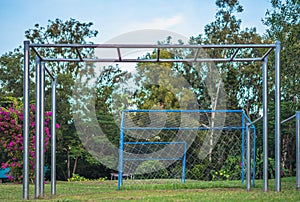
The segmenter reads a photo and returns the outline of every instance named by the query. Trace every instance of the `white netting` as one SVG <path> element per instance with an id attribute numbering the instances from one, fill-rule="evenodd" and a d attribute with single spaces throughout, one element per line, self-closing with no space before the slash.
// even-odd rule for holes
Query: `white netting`
<path id="1" fill-rule="evenodd" d="M 245 145 L 243 148 L 243 139 L 246 135 L 245 125 L 247 121 L 245 114 L 240 110 L 134 110 L 127 110 L 122 113 L 120 144 L 119 173 L 133 176 L 134 180 L 141 179 L 179 179 L 183 180 L 187 179 L 202 180 L 220 180 L 241 179 L 245 165 L 242 153 L 246 152 Z"/>

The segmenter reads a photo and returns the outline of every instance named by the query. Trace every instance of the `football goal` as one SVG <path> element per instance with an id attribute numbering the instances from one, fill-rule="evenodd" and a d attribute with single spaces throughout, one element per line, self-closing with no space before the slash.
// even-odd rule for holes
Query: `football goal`
<path id="1" fill-rule="evenodd" d="M 245 159 L 245 150 L 247 146 L 245 138 L 247 123 L 251 133 L 251 155 L 252 161 L 251 166 L 252 184 L 254 184 L 255 168 L 256 133 L 255 126 L 250 124 L 251 122 L 243 110 L 123 110 L 121 116 L 118 173 L 118 190 L 124 185 L 123 176 L 130 175 L 136 183 L 160 183 L 164 181 L 172 181 L 184 182 L 187 180 L 203 180 L 207 181 L 226 180 L 242 180 L 244 183 L 244 176 L 248 172 Z"/>

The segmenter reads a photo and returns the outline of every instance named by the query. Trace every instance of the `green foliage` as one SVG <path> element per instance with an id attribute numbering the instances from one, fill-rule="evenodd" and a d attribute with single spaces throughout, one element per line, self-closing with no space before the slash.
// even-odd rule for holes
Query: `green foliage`
<path id="1" fill-rule="evenodd" d="M 271 43 L 277 40 L 281 43 L 280 57 L 281 79 L 281 98 L 282 102 L 281 107 L 281 115 L 282 121 L 295 113 L 295 110 L 299 110 L 300 102 L 299 100 L 300 96 L 299 92 L 300 84 L 299 77 L 300 59 L 299 61 L 300 49 L 300 4 L 299 0 L 271 0 L 272 9 L 266 11 L 265 18 L 262 22 L 268 27 L 266 35 L 267 40 Z M 281 128 L 282 146 L 282 170 L 285 175 L 295 175 L 295 123 L 293 119 L 292 121 L 282 124 Z M 269 137 L 269 149 L 268 153 L 271 158 L 274 158 L 274 135 Z M 269 74 L 274 80 L 274 58 L 273 55 L 269 58 Z M 268 133 L 274 134 L 274 121 L 270 119 Z M 274 117 L 274 103 L 270 101 L 269 106 L 270 117 Z M 271 85 L 269 88 L 271 92 L 271 98 L 273 101 L 274 89 Z"/>
<path id="2" fill-rule="evenodd" d="M 233 156 L 228 156 L 225 162 L 223 167 L 221 168 L 223 169 L 227 172 L 231 174 L 230 175 L 229 179 L 232 180 L 236 180 L 241 178 L 241 170 L 242 172 L 241 163 L 241 157 Z"/>
<path id="3" fill-rule="evenodd" d="M 241 165 L 241 161 L 240 157 L 232 156 L 228 156 L 222 167 L 219 171 L 212 170 L 211 172 L 212 176 L 212 180 L 236 180 L 241 179 L 241 172 L 242 170 Z"/>
<path id="4" fill-rule="evenodd" d="M 5 102 L 5 107 L 0 107 L 0 146 L 1 150 L 5 153 L 7 158 L 1 164 L 1 169 L 10 168 L 10 172 L 8 176 L 8 179 L 19 182 L 21 182 L 23 178 L 23 147 L 24 149 L 22 132 L 23 130 L 23 105 L 16 100 L 18 99 L 14 98 L 8 97 Z M 33 176 L 35 157 L 35 146 L 36 142 L 35 127 L 35 108 L 32 104 L 30 107 L 30 117 L 31 123 L 29 129 L 30 134 L 33 134 L 29 138 L 29 176 L 32 181 L 34 176 Z M 50 131 L 51 112 L 45 112 L 44 131 L 44 153 L 49 146 L 49 140 L 51 136 Z M 59 128 L 58 123 L 55 127 Z"/>
<path id="5" fill-rule="evenodd" d="M 66 169 L 66 175 L 65 179 L 70 177 L 72 168 L 72 173 L 75 173 L 77 162 L 86 153 L 76 132 L 73 118 L 72 103 L 71 103 L 73 91 L 75 90 L 74 85 L 76 79 L 81 79 L 82 74 L 86 74 L 86 78 L 91 78 L 93 75 L 92 69 L 90 64 L 82 65 L 84 64 L 70 63 L 47 63 L 47 68 L 51 70 L 52 74 L 57 76 L 57 94 L 56 99 L 60 102 L 57 106 L 57 122 L 61 123 L 61 132 L 57 134 L 57 149 L 62 158 L 57 158 L 59 167 Z M 83 44 L 90 43 L 89 39 L 97 36 L 98 31 L 90 29 L 94 23 L 82 23 L 74 19 L 63 21 L 59 19 L 49 20 L 46 27 L 36 24 L 33 29 L 28 29 L 25 33 L 26 38 L 32 43 L 59 43 L 70 44 L 74 43 Z M 40 54 L 45 57 L 73 57 L 77 56 L 76 50 L 54 49 L 46 49 Z M 46 91 L 46 108 L 50 108 L 51 91 Z M 90 50 L 82 50 L 82 56 L 87 57 L 94 52 Z M 50 85 L 50 81 L 46 79 L 46 90 Z M 60 164 L 64 164 L 67 162 L 66 166 Z M 71 163 L 73 164 L 71 169 Z"/>
<path id="6" fill-rule="evenodd" d="M 264 24 L 268 26 L 267 33 L 268 38 L 273 41 L 277 40 L 281 42 L 280 63 L 282 84 L 281 82 L 282 90 L 282 96 L 287 102 L 292 100 L 299 103 L 299 99 L 300 95 L 298 90 L 300 86 L 300 82 L 298 78 L 300 77 L 299 71 L 300 65 L 299 61 L 300 47 L 300 4 L 299 0 L 273 0 L 271 1 L 273 9 L 267 10 L 265 18 L 263 21 Z M 271 58 L 270 64 L 274 63 L 272 58 Z"/>
<path id="7" fill-rule="evenodd" d="M 2 99 L 9 96 L 12 96 L 16 98 L 21 98 L 23 95 L 23 67 L 22 63 L 23 59 L 23 54 L 20 48 L 18 48 L 13 51 L 9 52 L 5 54 L 0 57 L 0 87 L 1 85 L 0 92 L 0 99 Z"/>
<path id="8" fill-rule="evenodd" d="M 207 169 L 207 164 L 203 163 L 204 164 L 200 164 L 194 165 L 192 169 L 188 169 L 187 176 L 187 178 L 191 179 L 202 180 L 210 180 L 208 179 L 203 178 L 203 174 Z"/>
<path id="9" fill-rule="evenodd" d="M 69 181 L 67 182 L 81 181 L 86 181 L 88 180 L 84 177 L 77 174 L 73 174 L 73 176 L 67 180 Z"/>
<path id="10" fill-rule="evenodd" d="M 225 170 L 221 169 L 220 171 L 216 171 L 212 170 L 212 180 L 229 180 L 230 174 Z"/>
<path id="11" fill-rule="evenodd" d="M 258 179 L 263 179 L 263 157 L 262 150 L 260 149 L 257 150 L 256 159 L 256 170 L 255 177 Z M 272 179 L 274 179 L 275 172 L 274 168 L 275 164 L 275 162 L 274 158 L 270 158 L 269 156 L 268 161 L 268 177 Z"/>
<path id="12" fill-rule="evenodd" d="M 106 180 L 106 178 L 93 179 L 91 180 L 77 174 L 73 174 L 73 176 L 67 180 L 69 181 L 67 182 L 81 182 L 96 181 L 101 182 Z"/>

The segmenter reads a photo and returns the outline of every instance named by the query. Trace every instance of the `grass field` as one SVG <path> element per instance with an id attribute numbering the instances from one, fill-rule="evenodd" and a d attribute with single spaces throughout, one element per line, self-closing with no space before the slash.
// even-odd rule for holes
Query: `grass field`
<path id="1" fill-rule="evenodd" d="M 274 180 L 269 180 L 269 192 L 262 192 L 262 180 L 256 180 L 256 186 L 250 191 L 245 191 L 245 186 L 239 181 L 215 181 L 211 182 L 195 181 L 187 181 L 186 183 L 182 183 L 172 180 L 162 180 L 155 182 L 149 183 L 146 181 L 130 180 L 126 180 L 121 190 L 117 191 L 117 181 L 108 180 L 104 181 L 72 182 L 57 182 L 57 195 L 52 197 L 50 194 L 50 184 L 45 184 L 45 197 L 37 201 L 41 201 L 95 201 L 158 201 L 162 202 L 167 201 L 237 201 L 241 202 L 248 201 L 283 201 L 287 202 L 292 201 L 300 201 L 300 191 L 296 191 L 295 186 L 295 178 L 282 178 L 282 192 L 275 192 L 274 187 L 275 183 Z M 0 185 L 0 201 L 22 201 L 22 184 L 17 184 L 5 183 Z M 30 198 L 33 199 L 34 186 L 30 184 Z"/>

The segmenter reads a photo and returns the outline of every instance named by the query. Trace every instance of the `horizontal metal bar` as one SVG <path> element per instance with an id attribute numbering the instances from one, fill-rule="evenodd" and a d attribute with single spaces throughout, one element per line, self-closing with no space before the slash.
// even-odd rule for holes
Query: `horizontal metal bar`
<path id="1" fill-rule="evenodd" d="M 196 62 L 247 62 L 258 61 L 262 61 L 262 58 L 234 58 L 232 61 L 231 58 L 205 58 L 189 59 L 185 58 L 181 59 L 159 59 L 161 58 L 155 59 L 130 59 L 110 58 L 91 58 L 93 59 L 85 58 L 82 59 L 78 58 L 42 58 L 42 61 L 51 62 L 101 62 L 116 63 L 120 62 L 121 63 L 127 63 L 148 62 L 152 63 L 161 62 L 185 62 L 189 63 Z"/>
<path id="2" fill-rule="evenodd" d="M 128 130 L 132 130 L 136 131 L 141 130 L 240 130 L 245 128 L 246 127 L 238 126 L 231 126 L 229 127 L 156 127 L 123 127 L 122 129 L 127 131 Z"/>
<path id="3" fill-rule="evenodd" d="M 296 114 L 293 115 L 286 119 L 282 121 L 281 120 L 281 124 L 282 124 L 289 121 L 290 120 L 296 117 Z"/>
<path id="4" fill-rule="evenodd" d="M 259 48 L 274 48 L 277 46 L 274 44 L 217 44 L 191 45 L 185 44 L 187 45 L 177 44 L 126 44 L 31 44 L 28 46 L 32 47 L 36 47 L 59 48 L 202 48 L 206 49 L 211 48 Z"/>
<path id="5" fill-rule="evenodd" d="M 182 158 L 183 157 L 179 158 L 125 158 L 122 160 L 133 161 L 138 161 L 153 160 L 181 160 Z"/>
<path id="6" fill-rule="evenodd" d="M 133 144 L 131 145 L 136 144 L 146 144 L 147 145 L 152 144 L 156 145 L 155 144 L 159 145 L 164 144 L 186 144 L 186 142 L 124 142 L 124 144 Z"/>

